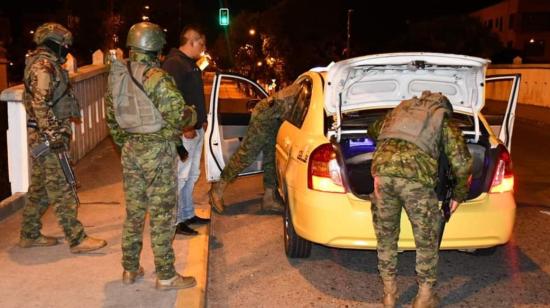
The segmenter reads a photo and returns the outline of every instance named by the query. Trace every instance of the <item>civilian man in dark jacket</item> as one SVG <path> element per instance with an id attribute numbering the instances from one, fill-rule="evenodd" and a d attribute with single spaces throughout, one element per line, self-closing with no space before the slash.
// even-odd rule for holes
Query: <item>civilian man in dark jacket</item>
<path id="1" fill-rule="evenodd" d="M 196 63 L 205 49 L 205 35 L 197 26 L 186 26 L 180 34 L 180 47 L 171 49 L 164 62 L 162 68 L 174 78 L 177 86 L 187 104 L 195 106 L 197 117 L 196 125 L 184 128 L 181 138 L 183 145 L 189 156 L 184 162 L 178 161 L 177 171 L 178 185 L 178 202 L 177 225 L 176 234 L 195 235 L 199 233 L 190 227 L 191 224 L 207 224 L 211 220 L 196 216 L 192 197 L 194 186 L 200 175 L 200 162 L 204 138 L 204 132 L 207 128 L 202 73 Z"/>

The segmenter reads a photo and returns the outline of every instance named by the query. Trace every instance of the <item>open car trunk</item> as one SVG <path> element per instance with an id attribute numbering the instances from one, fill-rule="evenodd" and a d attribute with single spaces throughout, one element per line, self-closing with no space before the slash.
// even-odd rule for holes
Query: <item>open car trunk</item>
<path id="1" fill-rule="evenodd" d="M 384 116 L 387 110 L 367 110 L 356 112 L 346 115 L 342 123 L 342 134 L 339 142 L 334 138 L 332 139 L 338 154 L 344 180 L 352 193 L 363 199 L 369 199 L 369 194 L 373 193 L 373 178 L 371 174 L 371 167 L 372 157 L 376 147 L 376 141 L 371 139 L 366 133 L 369 124 Z M 472 179 L 468 199 L 477 198 L 481 193 L 489 191 L 497 161 L 499 148 L 491 149 L 488 139 L 488 133 L 482 125 L 481 134 L 476 143 L 474 136 L 465 135 L 466 142 L 473 159 Z M 472 131 L 473 121 L 471 116 L 455 113 L 453 119 L 464 132 Z M 443 193 L 439 187 L 435 189 L 442 199 Z M 443 171 L 438 173 L 442 175 Z"/>

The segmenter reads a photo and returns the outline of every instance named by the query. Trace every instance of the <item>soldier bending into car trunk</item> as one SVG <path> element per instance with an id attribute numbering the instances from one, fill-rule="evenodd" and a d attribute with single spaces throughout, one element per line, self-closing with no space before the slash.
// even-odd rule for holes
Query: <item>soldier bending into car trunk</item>
<path id="1" fill-rule="evenodd" d="M 397 245 L 400 228 L 400 214 L 404 207 L 412 226 L 416 247 L 416 271 L 419 288 L 412 307 L 437 307 L 438 299 L 433 289 L 436 283 L 438 258 L 438 227 L 442 218 L 439 211 L 438 200 L 435 190 L 438 179 L 438 160 L 440 153 L 447 156 L 455 181 L 451 212 L 455 211 L 459 203 L 466 199 L 468 192 L 468 180 L 472 166 L 472 159 L 459 128 L 452 123 L 452 106 L 447 98 L 441 94 L 424 91 L 420 98 L 416 97 L 403 101 L 382 120 L 377 121 L 369 127 L 369 135 L 377 139 L 377 148 L 373 157 L 371 172 L 374 178 L 375 189 L 372 198 L 373 222 L 378 243 L 378 269 L 383 282 L 384 291 L 382 300 L 384 307 L 394 307 L 398 296 L 396 281 L 397 265 Z"/>

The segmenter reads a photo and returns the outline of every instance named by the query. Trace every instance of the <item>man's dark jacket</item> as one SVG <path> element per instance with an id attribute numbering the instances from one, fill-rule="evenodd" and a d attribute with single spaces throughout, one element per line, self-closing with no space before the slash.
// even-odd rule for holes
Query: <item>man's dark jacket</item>
<path id="1" fill-rule="evenodd" d="M 202 73 L 194 60 L 183 53 L 178 49 L 172 48 L 166 58 L 162 66 L 162 68 L 166 71 L 175 79 L 176 85 L 183 97 L 186 104 L 195 106 L 197 115 L 197 121 L 195 127 L 197 129 L 201 128 L 203 123 L 206 122 L 205 99 L 203 87 Z"/>

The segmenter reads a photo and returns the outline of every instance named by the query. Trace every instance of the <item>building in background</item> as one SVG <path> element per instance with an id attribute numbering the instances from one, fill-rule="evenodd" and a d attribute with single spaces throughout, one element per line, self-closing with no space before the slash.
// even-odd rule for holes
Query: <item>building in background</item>
<path id="1" fill-rule="evenodd" d="M 550 1 L 546 0 L 506 0 L 499 3 L 471 13 L 470 16 L 479 18 L 484 25 L 488 27 L 491 31 L 497 34 L 505 46 L 511 50 L 517 50 L 525 62 L 534 63 L 546 63 L 550 62 Z"/>

